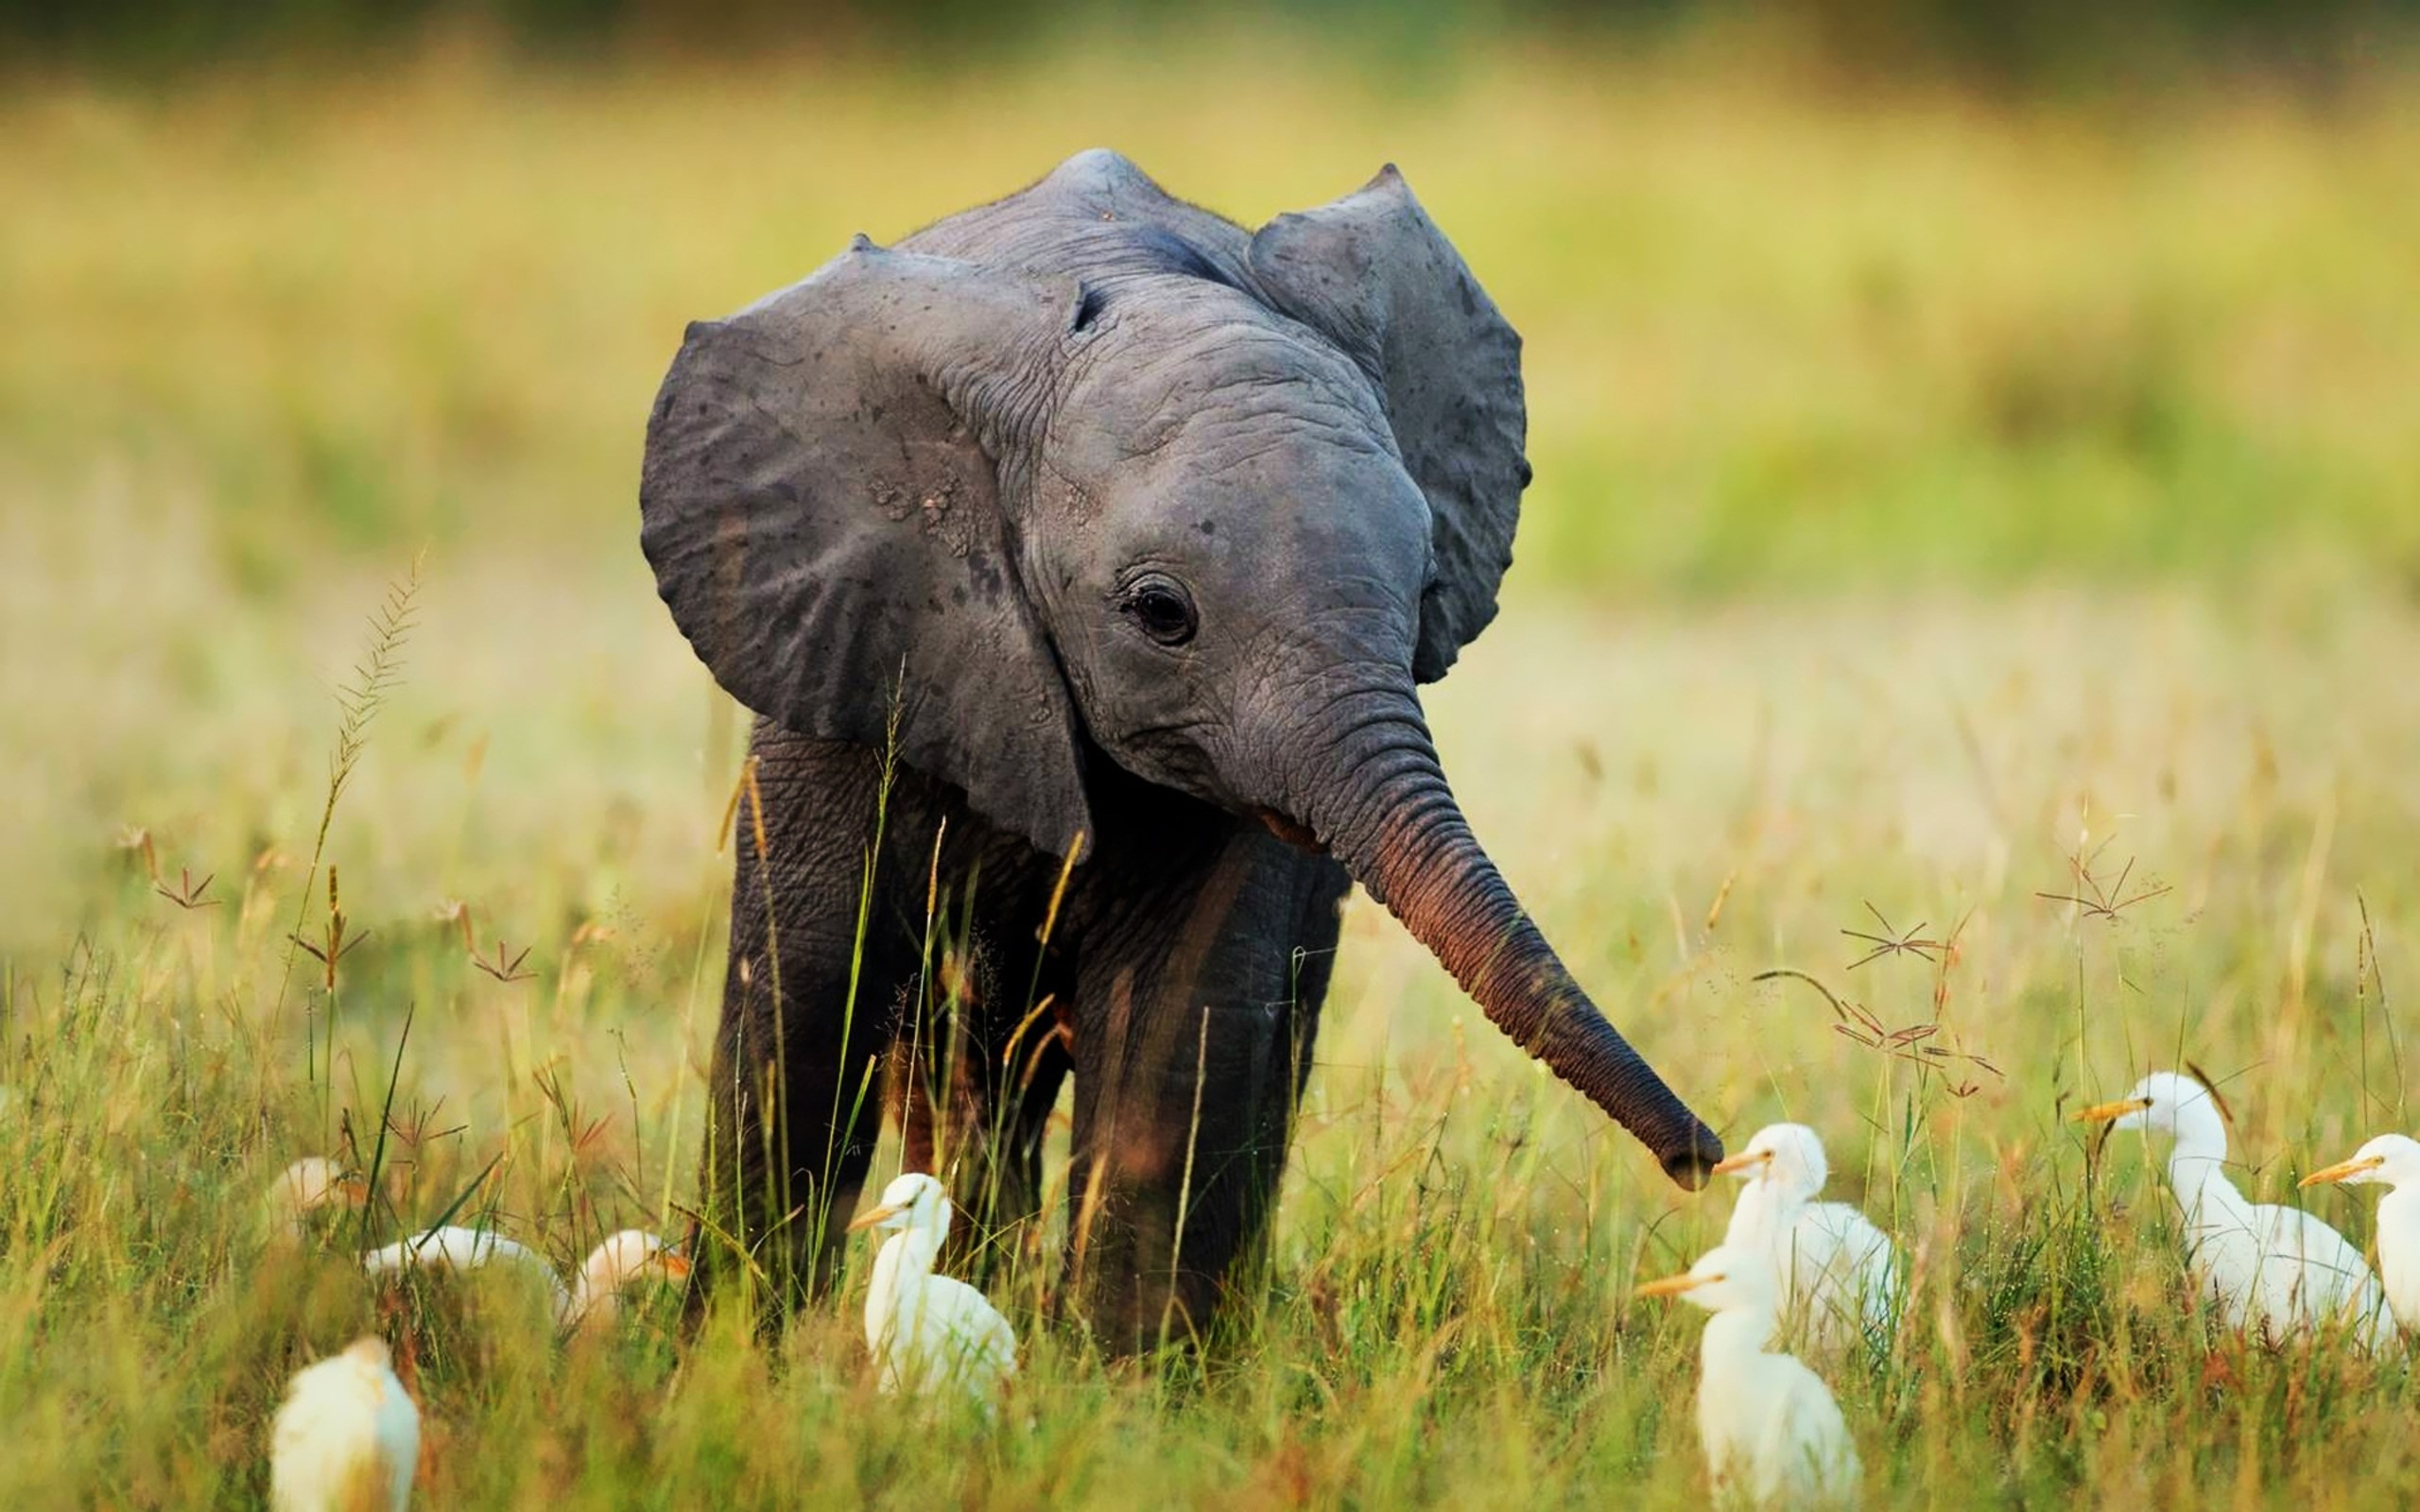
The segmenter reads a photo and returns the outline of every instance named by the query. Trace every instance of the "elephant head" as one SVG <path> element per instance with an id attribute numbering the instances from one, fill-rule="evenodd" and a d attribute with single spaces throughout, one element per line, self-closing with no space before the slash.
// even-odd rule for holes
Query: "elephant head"
<path id="1" fill-rule="evenodd" d="M 642 488 L 643 541 L 672 615 L 723 687 L 758 713 L 810 735 L 878 746 L 962 790 L 976 811 L 1057 854 L 1090 831 L 1084 765 L 1099 759 L 1329 850 L 1430 950 L 1503 1030 L 1634 1132 L 1675 1178 L 1695 1186 L 1721 1146 L 1604 1019 L 1526 915 L 1461 816 L 1416 696 L 1493 617 L 1528 469 L 1518 338 L 1392 166 L 1354 195 L 1250 232 L 1168 197 L 1123 158 L 1092 151 L 1021 194 L 939 223 L 890 250 L 858 241 L 805 280 L 720 321 L 692 325 L 659 395 L 648 430 Z"/>

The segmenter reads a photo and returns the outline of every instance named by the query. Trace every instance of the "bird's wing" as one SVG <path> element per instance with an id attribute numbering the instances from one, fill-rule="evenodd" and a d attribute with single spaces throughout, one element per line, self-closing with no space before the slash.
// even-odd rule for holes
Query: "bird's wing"
<path id="1" fill-rule="evenodd" d="M 406 1263 L 406 1246 L 399 1241 L 365 1253 L 360 1262 L 365 1271 L 372 1276 L 380 1276 L 400 1270 Z"/>
<path id="2" fill-rule="evenodd" d="M 1767 1452 L 1780 1454 L 1785 1482 L 1803 1490 L 1793 1501 L 1842 1502 L 1851 1498 L 1861 1472 L 1855 1446 L 1836 1400 L 1823 1381 L 1796 1358 L 1772 1355 L 1776 1381 L 1775 1420 Z"/>
<path id="3" fill-rule="evenodd" d="M 1896 1251 L 1888 1237 L 1855 1208 L 1837 1203 L 1808 1204 L 1791 1228 L 1790 1280 L 1793 1300 L 1805 1310 L 1819 1340 L 1838 1340 L 1852 1331 L 1861 1332 L 1889 1326 L 1897 1307 Z"/>
<path id="4" fill-rule="evenodd" d="M 1728 1222 L 1723 1242 L 1728 1245 L 1760 1248 L 1770 1247 L 1772 1239 L 1775 1194 L 1771 1183 L 1758 1175 L 1741 1185 Z"/>
<path id="5" fill-rule="evenodd" d="M 2387 1314 L 2385 1293 L 2360 1251 L 2325 1221 L 2304 1210 L 2281 1207 L 2274 1226 L 2276 1252 L 2290 1257 L 2296 1267 L 2301 1300 L 2316 1319 L 2345 1314 L 2366 1345 L 2390 1342 L 2394 1334 Z"/>
<path id="6" fill-rule="evenodd" d="M 980 1291 L 951 1277 L 936 1276 L 926 1280 L 923 1319 L 953 1368 L 968 1372 L 986 1372 L 995 1377 L 1013 1373 L 1015 1366 L 1015 1342 L 1012 1329 Z"/>
<path id="7" fill-rule="evenodd" d="M 475 1268 L 501 1255 L 510 1257 L 523 1247 L 490 1231 L 450 1226 L 427 1231 L 413 1242 L 415 1257 L 424 1266 L 444 1266 L 464 1270 Z"/>
<path id="8" fill-rule="evenodd" d="M 383 1383 L 384 1392 L 378 1418 L 378 1436 L 389 1477 L 389 1501 L 390 1512 L 405 1512 L 418 1467 L 421 1435 L 420 1413 L 398 1379 L 389 1370 Z"/>

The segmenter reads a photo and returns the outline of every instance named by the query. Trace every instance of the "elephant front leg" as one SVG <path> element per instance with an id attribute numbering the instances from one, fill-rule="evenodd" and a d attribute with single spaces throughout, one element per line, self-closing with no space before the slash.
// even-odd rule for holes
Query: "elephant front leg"
<path id="1" fill-rule="evenodd" d="M 894 1104 L 901 1123 L 903 1168 L 939 1175 L 950 1191 L 959 1217 L 943 1251 L 943 1265 L 952 1273 L 984 1282 L 1010 1261 L 1032 1259 L 1039 1251 L 1044 1194 L 1042 1148 L 1055 1101 L 1070 1066 L 1061 1006 L 1073 997 L 1034 948 L 997 954 L 962 942 L 946 950 L 930 976 L 935 1000 L 905 1014 L 892 1066 Z"/>
<path id="2" fill-rule="evenodd" d="M 902 972 L 901 951 L 887 931 L 870 931 L 860 958 L 856 919 L 878 769 L 870 753 L 760 729 L 753 743 L 759 795 L 739 816 L 729 958 L 722 1015 L 715 1044 L 700 1189 L 705 1223 L 698 1246 L 699 1297 L 745 1275 L 760 1283 L 769 1324 L 803 1297 L 823 1288 L 837 1269 L 848 1216 L 857 1200 L 880 1128 L 880 1064 L 892 1030 L 891 986 Z M 757 842 L 760 805 L 765 843 Z"/>
<path id="3" fill-rule="evenodd" d="M 1197 1338 L 1209 1327 L 1266 1238 L 1338 932 L 1336 906 L 1347 885 L 1340 871 L 1257 833 L 1239 836 L 1196 889 L 1173 903 L 1167 921 L 1143 930 L 1141 957 L 1088 969 L 1080 996 L 1074 1142 L 1069 1185 L 1069 1288 L 1104 1348 L 1123 1353 Z"/>

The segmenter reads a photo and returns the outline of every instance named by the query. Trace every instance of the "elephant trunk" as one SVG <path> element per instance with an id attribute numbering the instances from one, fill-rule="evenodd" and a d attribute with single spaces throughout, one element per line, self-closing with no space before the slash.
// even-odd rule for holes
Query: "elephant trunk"
<path id="1" fill-rule="evenodd" d="M 1448 971 L 1499 1029 L 1588 1097 L 1644 1143 L 1676 1182 L 1696 1189 L 1722 1155 L 1721 1144 L 1603 1016 L 1528 917 L 1468 826 L 1450 790 L 1418 704 L 1408 690 L 1382 690 L 1343 705 L 1317 773 L 1298 779 L 1288 808 Z"/>

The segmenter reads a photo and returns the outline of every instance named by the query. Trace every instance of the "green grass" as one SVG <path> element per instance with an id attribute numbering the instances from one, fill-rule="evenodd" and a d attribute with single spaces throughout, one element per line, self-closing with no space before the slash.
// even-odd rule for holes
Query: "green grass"
<path id="1" fill-rule="evenodd" d="M 2063 1113 L 2187 1056 L 2228 1081 L 2245 1184 L 2268 1196 L 2407 1115 L 2394 989 L 2415 971 L 2411 764 L 2420 703 L 2375 673 L 2420 653 L 2420 630 L 2403 611 L 2351 604 L 2298 627 L 2233 624 L 2189 598 L 2040 593 L 1988 605 L 1661 610 L 1609 619 L 1541 605 L 1494 631 L 1434 701 L 1475 819 L 1575 967 L 1670 1076 L 1733 1136 L 1786 1114 L 1826 1131 L 1842 1193 L 1896 1232 L 1916 1258 L 1908 1328 L 1880 1367 L 1834 1372 L 1882 1506 L 2205 1499 L 2250 1506 L 2396 1506 L 2420 1488 L 2406 1365 L 2245 1350 L 2187 1315 L 2173 1240 L 2139 1140 L 2114 1140 L 2096 1177 Z M 188 911 L 151 891 L 141 859 L 88 835 L 82 940 L 10 955 L 0 1157 L 24 1175 L 0 1200 L 0 1405 L 27 1447 L 0 1472 L 10 1503 L 238 1504 L 260 1490 L 262 1433 L 285 1375 L 377 1317 L 339 1259 L 268 1257 L 255 1194 L 287 1158 L 371 1138 L 394 1064 L 394 1203 L 369 1237 L 435 1219 L 500 1154 L 499 1220 L 568 1263 L 606 1228 L 659 1219 L 689 1193 L 723 888 L 694 750 L 713 742 L 694 672 L 668 654 L 584 688 L 621 734 L 560 773 L 500 778 L 509 739 L 580 744 L 576 696 L 457 684 L 455 672 L 550 650 L 510 631 L 515 579 L 478 593 L 439 576 L 330 836 L 347 910 L 368 939 L 341 963 L 336 1013 L 307 956 L 279 1007 L 286 930 L 326 915 L 301 865 L 324 773 L 299 759 L 272 813 L 165 802 L 151 835 L 163 866 L 216 871 L 218 907 Z M 1206 1370 L 1111 1368 L 1033 1320 L 1052 1275 L 1021 1269 L 995 1288 L 1028 1339 L 1022 1428 L 961 1439 L 900 1422 L 868 1390 L 855 1325 L 864 1259 L 840 1297 L 768 1353 L 725 1318 L 683 1349 L 661 1312 L 607 1344 L 550 1355 L 526 1314 L 496 1305 L 427 1340 L 420 1384 L 438 1440 L 429 1505 L 781 1504 L 796 1486 L 880 1503 L 1129 1503 L 1141 1483 L 1184 1504 L 1701 1503 L 1689 1408 L 1696 1317 L 1625 1300 L 1634 1280 L 1678 1267 L 1718 1234 L 1728 1198 L 1677 1194 L 1628 1142 L 1494 1036 L 1412 941 L 1366 903 L 1348 917 L 1348 948 L 1282 1212 L 1272 1288 Z M 1777 964 L 1806 970 L 1893 1027 L 1924 1021 L 2002 1072 L 1924 1073 L 1850 1041 L 1815 991 L 1751 977 Z M 2052 902 L 2080 833 L 2163 892 L 2104 921 Z M 1848 971 L 1869 900 L 1900 925 L 1963 926 L 1948 971 L 1896 957 Z M 470 903 L 483 954 L 500 932 L 538 974 L 510 985 L 475 971 L 437 902 L 449 891 Z M 335 1018 L 334 1085 L 306 1079 L 305 1023 Z M 2365 1236 L 2365 1197 L 2321 1194 L 2317 1210 Z M 1609 646 L 1603 674 L 1567 685 L 1579 644 Z M 267 832 L 291 859 L 256 867 L 245 835 Z M 333 706 L 291 742 L 316 751 L 333 735 Z M 576 605 L 579 624 L 616 618 L 617 594 Z"/>
<path id="2" fill-rule="evenodd" d="M 631 539 L 637 424 L 680 325 L 808 267 L 859 226 L 888 236 L 1102 139 L 1246 217 L 1327 197 L 1397 157 L 1529 335 L 1540 486 L 1504 615 L 1430 703 L 1472 820 L 1582 980 L 1727 1135 L 1788 1115 L 1826 1133 L 1835 1182 L 1910 1247 L 1914 1296 L 1892 1357 L 1834 1374 L 1879 1505 L 2407 1506 L 2420 1490 L 2408 1364 L 2248 1350 L 2192 1319 L 2146 1147 L 2120 1136 L 2095 1169 L 2065 1113 L 2187 1057 L 2228 1082 L 2242 1184 L 2272 1200 L 2376 1130 L 2410 1127 L 2402 992 L 2420 975 L 2420 621 L 2410 602 L 2420 438 L 2404 415 L 2420 344 L 2411 197 L 2389 193 L 2415 134 L 2391 91 L 2315 117 L 2240 94 L 2077 117 L 1927 98 L 1828 103 L 1720 69 L 1658 78 L 1512 59 L 1418 88 L 1217 54 L 1177 76 L 897 79 L 827 69 L 511 74 L 472 56 L 368 78 L 222 77 L 153 97 L 53 82 L 1 100 L 0 638 L 0 1162 L 1 1505 L 257 1505 L 267 1419 L 291 1369 L 380 1318 L 340 1255 L 272 1256 L 256 1195 L 293 1156 L 367 1146 L 391 1096 L 391 1193 L 368 1239 L 438 1217 L 496 1159 L 499 1220 L 565 1263 L 613 1227 L 674 1222 L 693 1177 L 729 865 L 715 844 L 744 729 L 666 623 Z M 1697 1317 L 1625 1297 L 1712 1243 L 1729 1197 L 1678 1194 L 1621 1135 L 1500 1040 L 1413 942 L 1357 902 L 1280 1217 L 1271 1286 L 1206 1366 L 1111 1367 L 1036 1321 L 1046 1268 L 999 1283 L 1028 1350 L 1011 1426 L 990 1435 L 903 1422 L 870 1391 L 856 1326 L 864 1256 L 829 1309 L 765 1349 L 723 1315 L 684 1345 L 663 1315 L 559 1354 L 500 1297 L 422 1338 L 431 1506 L 1084 1505 L 1705 1505 L 1690 1413 Z M 312 868 L 341 713 L 381 591 L 429 542 L 415 615 Z M 1998 1070 L 1924 1071 L 1852 1041 L 1812 989 L 1753 978 L 1785 965 Z M 1867 906 L 1960 942 L 1945 971 L 1897 957 L 1849 970 Z M 2168 889 L 2103 920 L 2044 899 L 2104 841 L 2100 868 Z M 328 863 L 359 943 L 327 979 L 285 936 L 324 927 Z M 2298 1195 L 2360 1239 L 2374 1203 L 2335 1191 Z M 525 981 L 484 974 L 463 950 L 461 910 L 483 955 L 529 950 Z"/>

